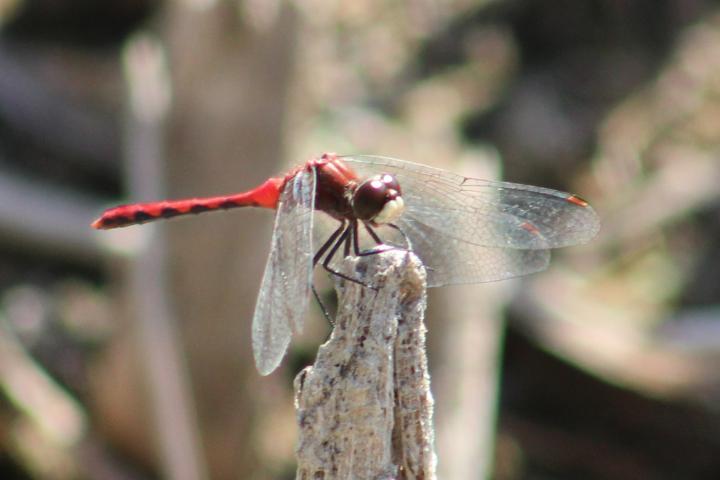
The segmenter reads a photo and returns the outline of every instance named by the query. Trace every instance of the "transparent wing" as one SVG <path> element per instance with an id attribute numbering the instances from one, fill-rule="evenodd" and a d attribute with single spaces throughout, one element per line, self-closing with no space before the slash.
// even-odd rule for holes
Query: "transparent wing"
<path id="1" fill-rule="evenodd" d="M 600 225 L 598 217 L 592 208 L 574 195 L 540 187 L 470 178 L 427 166 L 384 157 L 364 156 L 350 156 L 341 158 L 352 166 L 360 176 L 384 172 L 395 175 L 401 186 L 406 207 L 405 216 L 445 235 L 462 241 L 485 247 L 519 249 L 523 250 L 556 248 L 587 242 L 597 234 Z"/>
<path id="2" fill-rule="evenodd" d="M 303 170 L 287 182 L 281 194 L 276 214 L 270 252 L 260 288 L 252 324 L 252 339 L 254 356 L 257 368 L 262 375 L 267 375 L 276 369 L 285 354 L 291 338 L 293 330 L 298 332 L 302 330 L 304 317 L 308 304 L 311 285 L 313 249 L 312 244 L 312 234 L 315 182 L 315 170 Z"/>
<path id="3" fill-rule="evenodd" d="M 516 249 L 485 247 L 465 242 L 444 234 L 425 225 L 403 218 L 397 224 L 411 240 L 413 252 L 421 259 L 427 270 L 428 287 L 436 287 L 445 285 L 488 282 L 512 278 L 544 270 L 550 262 L 550 250 L 530 249 Z M 393 237 L 393 243 L 399 243 L 400 239 L 386 227 L 381 233 L 384 239 L 386 234 Z"/>
<path id="4" fill-rule="evenodd" d="M 539 187 L 469 178 L 431 167 L 389 158 L 369 156 L 341 157 L 362 177 L 378 173 L 390 173 L 395 175 L 401 187 L 406 209 L 397 224 L 410 239 L 413 251 L 419 256 L 428 269 L 428 286 L 495 281 L 519 276 L 543 270 L 547 267 L 550 257 L 549 249 L 583 243 L 595 236 L 599 229 L 599 220 L 593 209 L 577 197 L 567 193 Z M 402 239 L 391 228 L 381 227 L 379 231 L 384 241 L 402 245 Z"/>
<path id="5" fill-rule="evenodd" d="M 550 259 L 550 250 L 530 250 L 484 247 L 459 240 L 431 228 L 426 225 L 402 217 L 397 224 L 410 240 L 412 250 L 422 261 L 427 270 L 427 287 L 437 287 L 446 285 L 491 282 L 525 275 L 546 269 Z M 407 247 L 407 243 L 396 230 L 386 226 L 381 226 L 374 229 L 384 243 L 402 248 Z M 331 220 L 320 221 L 321 216 L 317 215 L 315 227 L 318 242 L 323 242 L 338 225 L 337 221 Z M 361 228 L 360 233 L 361 250 L 372 248 L 376 244 Z M 343 254 L 339 252 L 330 263 L 331 268 L 337 270 L 342 268 Z"/>

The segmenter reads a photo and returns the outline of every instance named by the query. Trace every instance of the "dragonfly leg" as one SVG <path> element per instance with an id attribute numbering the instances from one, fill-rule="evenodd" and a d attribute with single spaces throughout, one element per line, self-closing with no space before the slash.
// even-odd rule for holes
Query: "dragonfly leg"
<path id="1" fill-rule="evenodd" d="M 328 310 L 322 301 L 314 285 L 311 285 L 312 292 L 316 301 L 320 308 L 323 315 L 329 324 L 331 328 L 334 328 L 335 322 Z"/>
<path id="2" fill-rule="evenodd" d="M 355 220 L 355 224 L 354 226 L 352 239 L 353 247 L 354 254 L 357 256 L 360 256 L 359 241 L 359 230 L 357 227 L 357 220 Z"/>
<path id="3" fill-rule="evenodd" d="M 312 265 L 315 266 L 329 248 L 333 246 L 336 242 L 337 238 L 346 230 L 346 221 L 342 219 L 340 226 L 335 230 L 324 244 L 319 248 L 314 257 Z"/>
<path id="4" fill-rule="evenodd" d="M 406 234 L 400 227 L 395 224 L 391 223 L 388 223 L 387 226 L 392 228 L 398 231 L 401 235 L 402 236 L 405 243 L 405 247 L 404 248 L 409 251 L 413 250 L 412 249 L 412 244 L 409 238 Z"/>
<path id="5" fill-rule="evenodd" d="M 339 236 L 344 233 L 347 228 L 346 222 L 345 220 L 341 220 L 340 226 L 336 229 L 314 255 L 313 260 L 313 266 L 316 266 L 319 261 L 329 248 L 334 246 Z M 315 299 L 319 306 L 323 315 L 331 327 L 334 327 L 334 320 L 320 297 L 314 284 L 311 283 L 311 289 Z"/>
<path id="6" fill-rule="evenodd" d="M 366 287 L 373 288 L 373 287 L 353 278 L 336 271 L 329 266 L 329 264 L 342 243 L 347 257 L 349 253 L 350 247 L 350 230 L 356 231 L 358 228 L 353 228 L 352 224 L 348 226 L 345 220 L 342 220 L 340 225 L 320 248 L 316 253 L 313 259 L 313 266 L 315 266 L 326 252 L 330 249 L 325 259 L 322 264 L 324 269 L 333 275 L 338 276 L 346 280 L 361 284 Z M 320 297 L 314 284 L 311 284 L 311 289 L 315 299 L 319 306 L 323 315 L 332 329 L 335 324 L 334 320 Z"/>
<path id="7" fill-rule="evenodd" d="M 363 286 L 377 290 L 377 288 L 337 271 L 330 267 L 330 263 L 337 252 L 341 245 L 343 245 L 345 250 L 349 252 L 350 244 L 357 228 L 357 222 L 351 222 L 350 224 L 335 241 L 335 242 L 328 252 L 322 263 L 323 268 L 331 274 L 352 282 L 359 284 Z"/>
<path id="8" fill-rule="evenodd" d="M 413 251 L 412 243 L 406 233 L 398 226 L 391 223 L 386 224 L 386 225 L 398 231 L 402 236 L 405 243 L 405 248 L 408 252 Z M 424 268 L 429 271 L 435 270 L 434 268 L 428 265 L 424 265 Z"/>
<path id="9" fill-rule="evenodd" d="M 357 232 L 355 238 L 355 252 L 356 256 L 366 256 L 375 255 L 386 251 L 395 250 L 410 250 L 409 248 L 388 244 L 382 241 L 378 234 L 373 230 L 371 226 L 364 222 L 363 224 L 366 230 L 376 243 L 376 246 L 360 252 L 357 243 Z M 400 232 L 408 245 L 410 245 L 409 241 L 403 232 L 396 226 L 392 224 L 387 224 L 400 231 Z"/>
<path id="10" fill-rule="evenodd" d="M 353 245 L 357 240 L 357 220 L 353 220 L 349 226 L 352 232 Z M 351 246 L 350 237 L 347 238 L 344 244 L 344 257 L 349 256 Z"/>

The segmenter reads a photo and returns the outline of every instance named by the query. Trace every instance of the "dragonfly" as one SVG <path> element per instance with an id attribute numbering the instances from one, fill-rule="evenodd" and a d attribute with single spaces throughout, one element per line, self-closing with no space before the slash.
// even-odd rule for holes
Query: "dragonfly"
<path id="1" fill-rule="evenodd" d="M 301 332 L 309 302 L 313 270 L 319 264 L 332 274 L 355 280 L 338 272 L 334 265 L 342 248 L 342 256 L 374 254 L 393 247 L 412 250 L 426 266 L 428 287 L 496 281 L 520 276 L 544 270 L 549 265 L 551 249 L 586 243 L 598 233 L 601 222 L 592 207 L 578 195 L 535 186 L 465 177 L 445 170 L 393 158 L 360 155 L 342 156 L 326 153 L 293 168 L 284 175 L 270 178 L 251 190 L 229 195 L 122 205 L 106 210 L 91 226 L 97 229 L 111 229 L 180 216 L 244 207 L 258 207 L 276 210 L 270 251 L 263 276 L 252 321 L 252 341 L 255 364 L 261 375 L 268 375 L 278 367 L 288 348 L 293 334 Z M 321 212 L 334 221 L 335 226 L 314 251 L 314 212 Z M 366 249 L 362 237 L 373 246 Z"/>

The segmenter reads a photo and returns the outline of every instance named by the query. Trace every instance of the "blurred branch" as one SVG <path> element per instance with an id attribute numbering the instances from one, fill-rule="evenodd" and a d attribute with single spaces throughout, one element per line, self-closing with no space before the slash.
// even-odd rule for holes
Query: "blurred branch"
<path id="1" fill-rule="evenodd" d="M 207 478 L 207 469 L 198 435 L 198 429 L 190 386 L 171 307 L 168 298 L 164 239 L 158 230 L 145 249 L 140 252 L 133 265 L 130 279 L 138 339 L 147 377 L 147 385 L 153 407 L 155 425 L 164 478 L 193 480 Z M 128 84 L 130 108 L 126 128 L 126 145 L 129 189 L 132 196 L 139 198 L 159 197 L 163 190 L 158 184 L 161 177 L 163 132 L 162 123 L 169 104 L 169 86 L 164 56 L 159 44 L 149 37 L 138 37 L 129 43 L 125 52 L 125 71 Z"/>
<path id="2" fill-rule="evenodd" d="M 73 100 L 52 83 L 54 70 L 58 65 L 67 66 L 52 58 L 43 59 L 43 54 L 50 56 L 37 45 L 10 46 L 0 43 L 0 120 L 31 141 L 51 151 L 63 154 L 67 161 L 76 163 L 83 162 L 94 170 L 113 171 L 119 149 L 117 127 L 112 119 Z M 33 69 L 32 62 L 42 67 Z"/>
<path id="3" fill-rule="evenodd" d="M 0 171 L 0 229 L 3 233 L 2 242 L 7 245 L 18 246 L 28 251 L 51 253 L 58 256 L 62 255 L 83 263 L 96 263 L 100 256 L 101 251 L 88 224 L 105 203 L 99 199 L 78 194 L 72 191 L 20 176 Z"/>
<path id="4" fill-rule="evenodd" d="M 500 369 L 500 352 L 502 348 L 504 324 L 501 314 L 507 300 L 510 285 L 504 281 L 484 285 L 480 288 L 476 285 L 454 286 L 431 296 L 428 318 L 435 317 L 429 328 L 442 331 L 442 335 L 433 335 L 431 353 L 435 397 L 438 406 L 436 410 L 437 448 L 440 461 L 438 474 L 440 478 L 456 479 L 484 479 L 492 476 Z"/>
<path id="5" fill-rule="evenodd" d="M 701 154 L 687 149 L 667 153 L 673 156 L 658 168 L 642 185 L 636 185 L 624 195 L 619 195 L 622 200 L 613 206 L 612 214 L 605 219 L 597 244 L 592 247 L 599 248 L 614 244 L 631 244 L 657 232 L 659 228 L 682 220 L 690 213 L 700 209 L 720 199 L 720 163 L 714 153 Z"/>
<path id="6" fill-rule="evenodd" d="M 716 376 L 707 377 L 705 364 L 707 359 L 693 356 L 691 352 L 683 352 L 648 337 L 644 330 L 638 327 L 644 323 L 639 317 L 657 315 L 650 311 L 637 312 L 630 308 L 619 309 L 614 303 L 608 301 L 604 292 L 606 287 L 595 282 L 583 284 L 562 271 L 550 271 L 526 286 L 513 304 L 513 311 L 519 313 L 518 318 L 525 321 L 515 322 L 555 354 L 611 383 L 656 396 L 668 398 L 694 391 L 706 381 L 717 382 Z"/>
<path id="7" fill-rule="evenodd" d="M 504 309 L 515 282 L 492 282 L 481 285 L 455 285 L 450 288 L 433 289 L 430 299 L 427 320 L 429 331 L 441 331 L 442 335 L 432 335 L 430 343 L 430 354 L 437 407 L 435 413 L 437 452 L 441 461 L 438 466 L 438 477 L 446 479 L 483 479 L 492 477 L 494 460 L 500 377 L 500 354 L 504 340 Z M 497 172 L 492 169 L 492 155 L 476 152 L 476 158 L 463 159 L 454 169 L 466 176 L 480 178 L 496 178 Z"/>
<path id="8" fill-rule="evenodd" d="M 4 319 L 0 319 L 0 387 L 13 405 L 24 414 L 15 426 L 14 433 L 15 447 L 27 466 L 41 478 L 72 478 L 78 475 L 80 467 L 75 461 L 74 450 L 85 436 L 88 421 L 82 408 L 72 397 L 50 378 L 47 374 L 28 354 Z M 29 418 L 30 422 L 22 423 Z"/>
<path id="9" fill-rule="evenodd" d="M 288 115 L 292 87 L 296 79 L 295 54 L 300 45 L 295 2 L 279 2 L 276 14 L 266 11 L 260 26 L 243 15 L 246 2 L 169 2 L 159 20 L 163 41 L 172 63 L 173 104 L 166 126 L 165 144 L 167 161 L 163 175 L 171 197 L 227 193 L 248 188 L 283 170 L 287 136 L 295 122 Z M 292 396 L 286 377 L 261 378 L 254 369 L 249 339 L 250 323 L 270 237 L 272 215 L 250 210 L 217 217 L 206 215 L 186 222 L 167 222 L 167 257 L 172 274 L 169 283 L 191 370 L 197 413 L 212 479 L 277 478 L 293 454 Z M 252 2 L 264 6 L 269 2 Z"/>
<path id="10" fill-rule="evenodd" d="M 331 339 L 320 348 L 315 364 L 302 371 L 295 379 L 297 417 L 300 431 L 297 478 L 412 479 L 434 479 L 435 475 L 434 431 L 432 425 L 433 400 L 431 396 L 425 349 L 425 329 L 423 320 L 426 302 L 424 273 L 418 258 L 405 252 L 388 252 L 381 254 L 347 261 L 345 273 L 368 284 L 380 287 L 378 291 L 356 283 L 339 282 L 340 307 Z"/>

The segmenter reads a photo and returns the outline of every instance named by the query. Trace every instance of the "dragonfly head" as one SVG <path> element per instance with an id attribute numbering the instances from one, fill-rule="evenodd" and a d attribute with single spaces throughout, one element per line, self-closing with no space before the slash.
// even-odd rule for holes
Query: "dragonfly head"
<path id="1" fill-rule="evenodd" d="M 393 222 L 400 217 L 404 210 L 404 204 L 399 183 L 393 175 L 385 173 L 373 176 L 358 185 L 353 195 L 352 203 L 354 215 L 359 219 L 377 224 L 385 224 Z"/>

